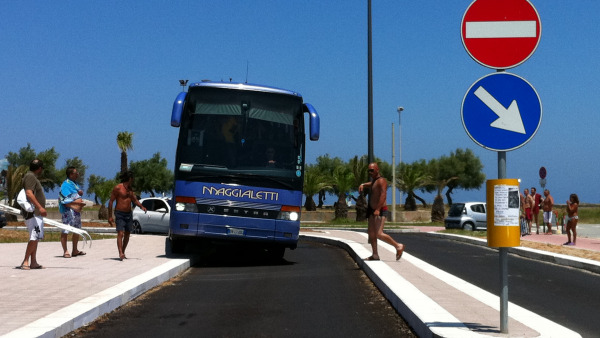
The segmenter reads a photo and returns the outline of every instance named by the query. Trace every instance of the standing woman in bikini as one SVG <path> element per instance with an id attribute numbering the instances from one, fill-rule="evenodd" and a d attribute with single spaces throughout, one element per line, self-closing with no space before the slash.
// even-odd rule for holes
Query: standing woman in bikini
<path id="1" fill-rule="evenodd" d="M 577 194 L 571 194 L 566 206 L 567 212 L 567 225 L 566 229 L 568 240 L 564 245 L 576 245 L 576 237 L 577 235 L 576 228 L 578 221 L 578 208 L 579 200 Z M 571 231 L 573 234 L 573 240 L 571 243 Z"/>

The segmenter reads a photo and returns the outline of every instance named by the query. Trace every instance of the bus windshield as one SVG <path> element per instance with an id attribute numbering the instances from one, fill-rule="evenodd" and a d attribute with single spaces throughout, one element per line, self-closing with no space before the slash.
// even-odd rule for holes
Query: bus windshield
<path id="1" fill-rule="evenodd" d="M 178 144 L 176 164 L 176 180 L 195 181 L 218 183 L 226 182 L 236 184 L 298 190 L 302 189 L 304 152 L 304 124 L 301 97 L 256 91 L 201 87 L 191 87 L 183 111 Z"/>

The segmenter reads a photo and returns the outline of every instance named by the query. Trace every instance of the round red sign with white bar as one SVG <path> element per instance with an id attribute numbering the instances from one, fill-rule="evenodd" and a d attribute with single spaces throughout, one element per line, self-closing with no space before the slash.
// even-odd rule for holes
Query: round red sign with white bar
<path id="1" fill-rule="evenodd" d="M 464 14 L 461 26 L 461 36 L 464 47 L 472 58 L 483 66 L 496 69 L 507 69 L 517 66 L 527 60 L 535 51 L 539 43 L 541 35 L 541 21 L 536 9 L 528 0 L 477 0 L 472 2 Z"/>
<path id="2" fill-rule="evenodd" d="M 539 170 L 539 175 L 541 179 L 545 179 L 547 174 L 546 168 L 545 167 L 541 167 Z"/>

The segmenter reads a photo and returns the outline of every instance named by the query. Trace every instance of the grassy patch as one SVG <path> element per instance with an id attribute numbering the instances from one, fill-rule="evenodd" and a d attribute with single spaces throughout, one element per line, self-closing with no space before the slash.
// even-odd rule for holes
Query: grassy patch
<path id="1" fill-rule="evenodd" d="M 446 229 L 439 232 L 444 233 L 460 235 L 473 237 L 482 238 L 487 238 L 487 232 L 485 231 L 473 231 L 458 229 Z"/>
<path id="2" fill-rule="evenodd" d="M 367 229 L 367 222 L 360 222 L 352 221 L 345 219 L 339 220 L 334 220 L 326 222 L 305 222 L 301 223 L 301 228 L 329 228 L 333 227 L 346 228 L 355 228 L 360 229 L 362 228 Z"/>
<path id="3" fill-rule="evenodd" d="M 13 230 L 1 228 L 0 231 L 0 243 L 24 243 L 28 242 L 29 238 L 29 233 L 25 230 Z M 45 231 L 44 236 L 44 242 L 60 242 L 60 231 L 53 232 Z M 101 239 L 108 239 L 115 238 L 115 235 L 111 235 L 91 233 L 92 240 Z M 73 235 L 69 234 L 68 239 L 69 243 Z"/>
<path id="4" fill-rule="evenodd" d="M 334 227 L 346 228 L 367 229 L 367 221 L 358 222 L 354 220 L 342 219 L 338 220 L 334 220 L 323 222 L 301 222 L 301 228 L 321 228 L 325 227 L 329 228 Z M 386 230 L 387 229 L 395 229 L 408 227 L 431 226 L 444 226 L 440 223 L 413 223 L 385 222 L 384 226 Z"/>
<path id="5" fill-rule="evenodd" d="M 594 224 L 600 224 L 600 207 L 594 206 L 584 206 L 586 205 L 579 207 L 578 211 L 579 219 L 579 223 Z M 565 210 L 564 208 L 561 210 Z"/>

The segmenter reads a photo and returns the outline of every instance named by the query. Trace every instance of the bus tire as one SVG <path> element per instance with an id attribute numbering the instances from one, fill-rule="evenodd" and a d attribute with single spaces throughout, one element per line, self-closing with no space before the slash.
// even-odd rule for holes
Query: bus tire
<path id="1" fill-rule="evenodd" d="M 166 238 L 165 247 L 165 251 L 167 255 L 170 254 L 177 254 L 184 253 L 185 249 L 185 242 L 182 240 L 175 239 L 170 236 Z"/>
<path id="2" fill-rule="evenodd" d="M 268 248 L 267 251 L 270 258 L 276 260 L 283 259 L 285 252 L 285 247 L 281 246 L 276 246 L 274 247 Z"/>

